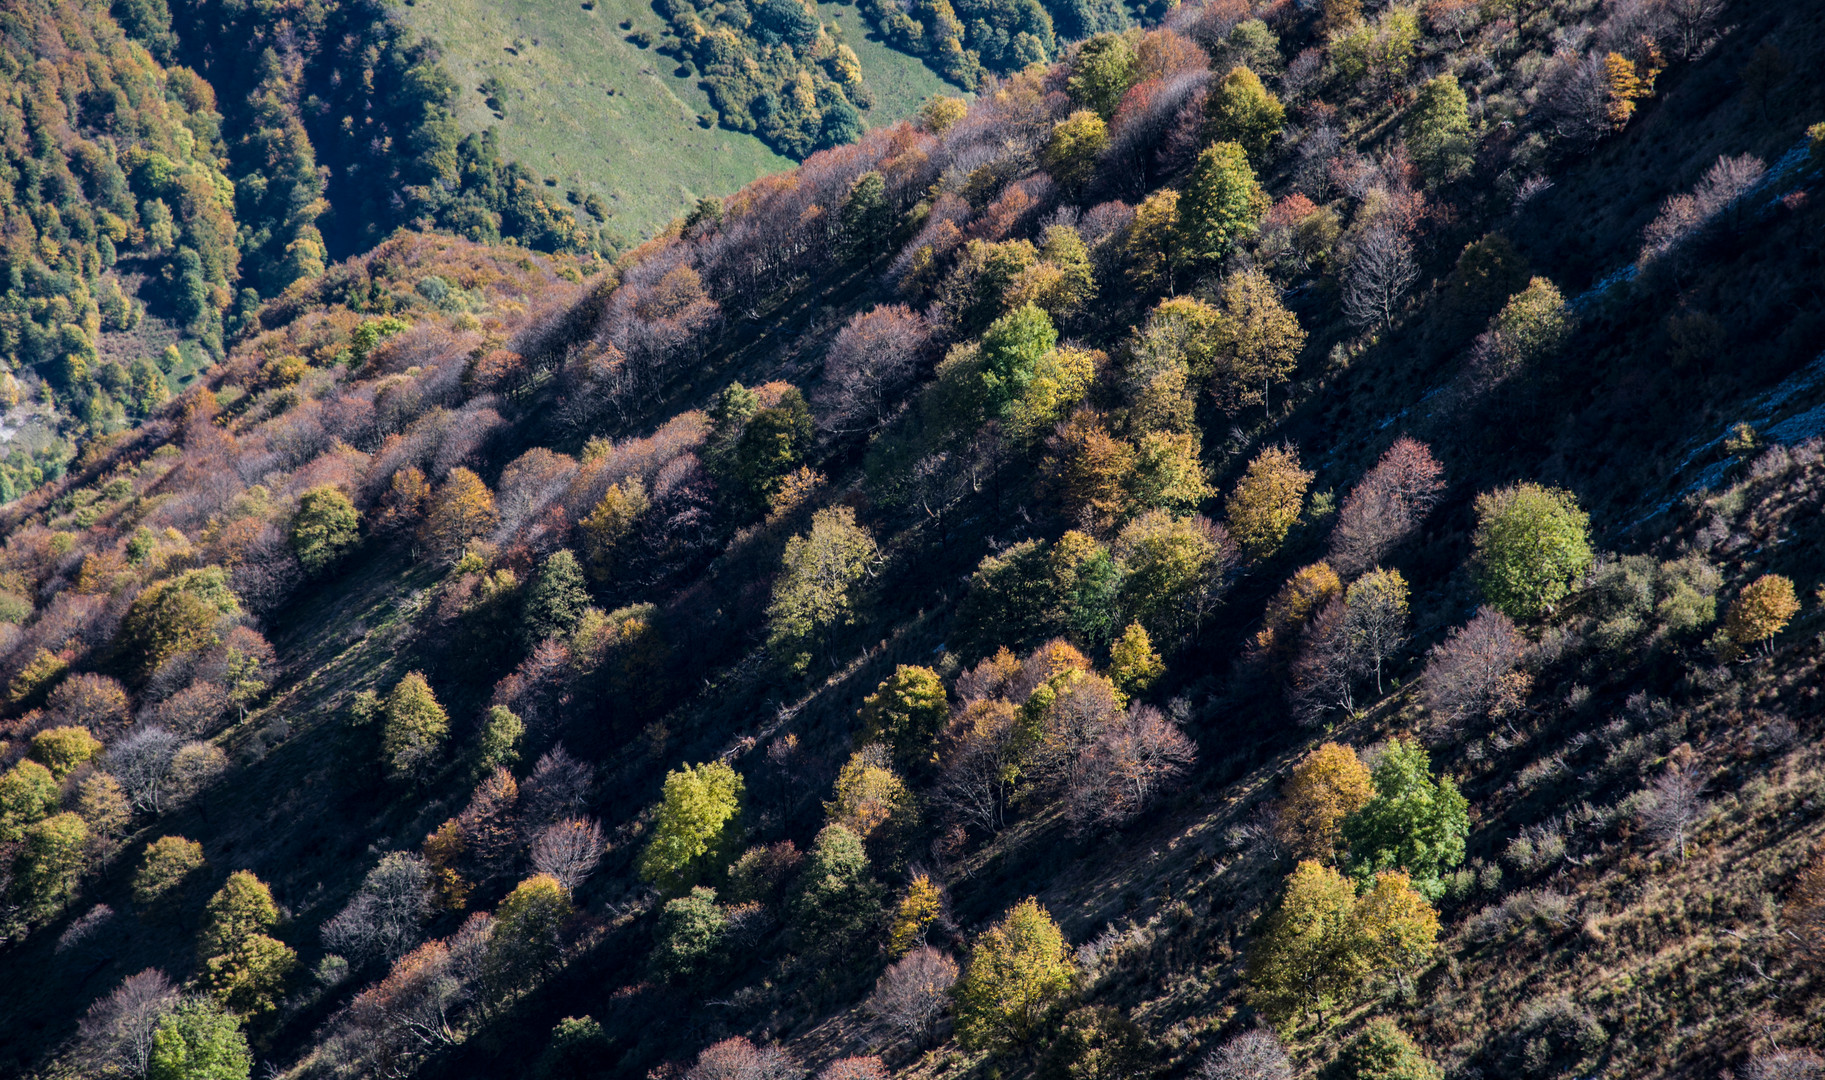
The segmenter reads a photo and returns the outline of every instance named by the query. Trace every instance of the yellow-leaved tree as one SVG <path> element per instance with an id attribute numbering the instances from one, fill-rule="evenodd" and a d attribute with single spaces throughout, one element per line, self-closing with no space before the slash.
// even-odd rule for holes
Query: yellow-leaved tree
<path id="1" fill-rule="evenodd" d="M 1327 862 L 1334 856 L 1344 820 L 1367 804 L 1377 794 L 1368 769 L 1349 746 L 1327 742 L 1308 753 L 1293 769 L 1284 790 L 1276 825 L 1277 836 L 1300 858 Z"/>
<path id="2" fill-rule="evenodd" d="M 1064 935 L 1036 899 L 1030 897 L 1015 905 L 1004 918 L 979 938 L 972 949 L 968 970 L 955 987 L 958 1038 L 966 1048 L 1015 1047 L 1026 1044 L 1038 1031 L 1044 1018 L 1071 990 L 1075 972 Z"/>

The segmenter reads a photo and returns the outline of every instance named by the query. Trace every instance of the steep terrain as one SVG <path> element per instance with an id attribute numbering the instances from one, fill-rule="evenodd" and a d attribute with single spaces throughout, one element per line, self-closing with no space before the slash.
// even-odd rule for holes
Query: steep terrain
<path id="1" fill-rule="evenodd" d="M 982 85 L 975 102 L 869 132 L 680 219 L 615 262 L 407 229 L 261 304 L 202 381 L 3 511 L 5 965 L 40 975 L 0 984 L 1 1070 L 22 1075 L 572 1076 L 1579 1077 L 1817 1077 L 1825 885 L 1822 765 L 1825 326 L 1825 24 L 1808 8 L 1674 3 L 1440 3 L 1417 10 L 1212 2 Z"/>

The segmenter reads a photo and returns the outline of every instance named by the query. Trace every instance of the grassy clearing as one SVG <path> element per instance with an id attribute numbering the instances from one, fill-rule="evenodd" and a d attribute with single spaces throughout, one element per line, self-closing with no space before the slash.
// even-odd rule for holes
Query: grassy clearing
<path id="1" fill-rule="evenodd" d="M 664 24 L 649 6 L 637 0 L 545 1 L 418 0 L 399 9 L 410 25 L 442 46 L 446 65 L 460 85 L 459 119 L 465 133 L 495 127 L 505 154 L 534 168 L 565 190 L 603 196 L 612 210 L 610 225 L 631 241 L 641 238 L 705 195 L 727 195 L 757 177 L 794 165 L 751 136 L 700 124 L 699 117 L 714 112 L 694 76 L 679 76 L 676 62 L 628 39 L 635 31 L 648 31 L 656 42 Z M 821 5 L 825 19 L 857 53 L 877 103 L 863 115 L 870 126 L 893 122 L 913 112 L 933 94 L 956 92 L 917 60 L 868 37 L 857 9 L 833 2 Z M 492 77 L 504 84 L 503 113 L 492 112 L 477 87 Z"/>
<path id="2" fill-rule="evenodd" d="M 726 194 L 757 177 L 794 164 L 746 134 L 699 126 L 698 115 L 712 112 L 708 98 L 692 78 L 675 76 L 676 62 L 626 39 L 639 29 L 657 36 L 664 26 L 648 6 L 635 0 L 600 0 L 587 9 L 579 2 L 419 0 L 400 10 L 412 27 L 443 46 L 445 63 L 462 88 L 458 117 L 466 133 L 496 126 L 504 153 L 527 164 L 568 190 L 600 194 L 612 209 L 611 225 L 631 240 L 643 236 L 703 195 Z M 504 114 L 493 114 L 476 88 L 490 76 L 505 83 Z"/>
<path id="3" fill-rule="evenodd" d="M 862 66 L 866 82 L 875 95 L 874 106 L 863 113 L 865 123 L 871 127 L 892 123 L 917 111 L 928 100 L 934 95 L 973 96 L 948 83 L 917 58 L 893 49 L 871 31 L 859 10 L 849 3 L 821 0 L 818 10 L 826 25 L 837 29 L 841 41 L 854 50 Z"/>

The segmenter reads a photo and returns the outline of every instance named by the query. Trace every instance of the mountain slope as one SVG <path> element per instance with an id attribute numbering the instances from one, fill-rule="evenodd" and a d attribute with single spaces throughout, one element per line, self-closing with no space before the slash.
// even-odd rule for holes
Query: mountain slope
<path id="1" fill-rule="evenodd" d="M 271 301 L 203 386 L 6 511 L 9 866 L 8 963 L 47 976 L 0 989 L 13 1072 L 90 1072 L 115 987 L 152 966 L 228 1015 L 262 1065 L 301 1075 L 719 1075 L 713 1068 L 834 1066 L 907 1075 L 1187 1076 L 1252 1046 L 1305 1075 L 1504 1076 L 1708 1076 L 1817 1046 L 1815 933 L 1820 636 L 1821 171 L 1816 15 L 1742 4 L 1705 27 L 1670 7 L 1518 8 L 1487 23 L 1430 10 L 1399 64 L 1404 9 L 1333 27 L 1288 4 L 1271 16 L 1291 118 L 1256 128 L 1267 92 L 1174 29 L 1118 40 L 986 86 L 965 115 L 881 129 L 754 184 L 597 271 L 591 260 L 406 232 Z M 900 1028 L 875 985 L 949 962 L 962 985 Z M 255 936 L 224 937 L 229 874 L 246 868 L 270 889 L 275 911 Z M 1031 1012 L 991 979 L 1000 926 L 1036 944 Z M 146 868 L 161 836 L 198 841 L 204 863 L 154 898 Z M 78 724 L 107 746 L 46 789 L 22 760 L 64 762 Z M 1346 914 L 1308 949 L 1288 913 L 1319 900 Z M 172 733 L 162 803 L 144 787 L 153 728 Z M 143 805 L 104 814 L 105 773 Z M 53 842 L 80 823 L 91 841 L 73 862 Z M 383 894 L 405 914 L 378 932 Z"/>

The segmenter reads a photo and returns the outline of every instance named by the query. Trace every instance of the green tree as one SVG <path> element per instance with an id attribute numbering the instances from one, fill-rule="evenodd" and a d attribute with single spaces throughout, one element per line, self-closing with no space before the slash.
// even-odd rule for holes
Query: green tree
<path id="1" fill-rule="evenodd" d="M 180 836 L 164 836 L 147 846 L 141 865 L 132 878 L 132 893 L 135 904 L 149 908 L 169 896 L 195 874 L 207 865 L 201 844 Z"/>
<path id="2" fill-rule="evenodd" d="M 841 210 L 841 248 L 845 260 L 872 254 L 891 241 L 893 234 L 893 209 L 886 196 L 885 180 L 880 172 L 871 170 L 859 176 L 849 189 Z"/>
<path id="3" fill-rule="evenodd" d="M 1313 474 L 1300 467 L 1297 450 L 1283 443 L 1263 449 L 1250 463 L 1226 505 L 1226 517 L 1230 535 L 1253 559 L 1264 560 L 1277 553 L 1300 516 Z"/>
<path id="4" fill-rule="evenodd" d="M 1177 203 L 1176 256 L 1179 263 L 1199 269 L 1223 260 L 1239 240 L 1251 235 L 1270 202 L 1249 164 L 1247 152 L 1236 142 L 1218 142 L 1205 149 L 1198 157 Z"/>
<path id="5" fill-rule="evenodd" d="M 307 490 L 300 498 L 298 510 L 292 521 L 290 535 L 291 546 L 307 573 L 315 575 L 334 565 L 359 538 L 360 514 L 345 494 L 335 486 L 325 485 Z"/>
<path id="6" fill-rule="evenodd" d="M 1071 192 L 1079 191 L 1094 175 L 1097 162 L 1109 142 L 1106 121 L 1092 109 L 1080 109 L 1054 126 L 1041 153 L 1041 163 L 1054 180 L 1064 189 Z"/>
<path id="7" fill-rule="evenodd" d="M 232 873 L 221 889 L 210 899 L 205 910 L 205 925 L 199 941 L 199 953 L 204 959 L 232 952 L 250 937 L 270 931 L 278 922 L 279 913 L 268 886 L 248 870 Z"/>
<path id="8" fill-rule="evenodd" d="M 1442 1080 L 1443 1073 L 1425 1057 L 1419 1047 L 1390 1019 L 1382 1017 L 1370 1021 L 1359 1036 L 1349 1046 L 1343 1056 L 1344 1073 L 1354 1080 Z"/>
<path id="9" fill-rule="evenodd" d="M 1349 871 L 1360 883 L 1369 884 L 1380 871 L 1401 870 L 1411 876 L 1413 888 L 1434 902 L 1445 893 L 1444 873 L 1463 862 L 1468 827 L 1468 804 L 1450 777 L 1431 778 L 1429 753 L 1417 742 L 1397 737 L 1390 742 L 1371 771 L 1376 796 L 1344 821 L 1342 834 L 1350 854 Z"/>
<path id="10" fill-rule="evenodd" d="M 949 712 L 947 696 L 940 677 L 928 666 L 898 665 L 894 673 L 879 684 L 875 692 L 864 699 L 859 715 L 861 722 L 857 735 L 858 743 L 884 742 L 893 749 L 895 758 L 903 767 L 913 771 L 933 762 L 935 742 Z"/>
<path id="11" fill-rule="evenodd" d="M 1280 101 L 1267 90 L 1256 73 L 1246 66 L 1239 65 L 1232 68 L 1211 90 L 1206 100 L 1206 132 L 1213 141 L 1239 144 L 1256 165 L 1264 160 L 1284 124 L 1285 111 Z"/>
<path id="12" fill-rule="evenodd" d="M 0 844 L 20 840 L 26 828 L 45 818 L 57 809 L 60 802 L 60 788 L 52 772 L 36 761 L 21 760 L 0 777 Z"/>
<path id="13" fill-rule="evenodd" d="M 640 477 L 630 475 L 608 489 L 593 511 L 579 523 L 583 538 L 584 552 L 590 577 L 599 583 L 611 581 L 623 560 L 623 545 L 635 535 L 635 530 L 650 506 L 650 501 Z"/>
<path id="14" fill-rule="evenodd" d="M 228 586 L 226 572 L 218 565 L 185 572 L 150 586 L 135 599 L 122 622 L 121 642 L 125 653 L 145 675 L 175 655 L 212 646 L 220 641 L 215 626 L 225 617 L 239 614 L 239 602 Z"/>
<path id="15" fill-rule="evenodd" d="M 1146 512 L 1122 528 L 1111 549 L 1122 568 L 1121 595 L 1124 609 L 1156 639 L 1174 642 L 1199 624 L 1235 554 L 1226 537 L 1202 517 L 1180 518 L 1160 509 Z"/>
<path id="16" fill-rule="evenodd" d="M 688 983 L 715 970 L 726 958 L 728 920 L 723 908 L 716 903 L 717 893 L 713 889 L 697 886 L 687 895 L 669 900 L 660 912 L 651 962 L 655 975 L 673 983 Z"/>
<path id="17" fill-rule="evenodd" d="M 775 582 L 768 611 L 768 649 L 794 671 L 803 673 L 809 666 L 814 652 L 827 652 L 834 632 L 852 621 L 859 587 L 877 557 L 876 543 L 866 529 L 856 524 L 853 507 L 840 506 L 816 511 L 809 532 L 789 539 L 784 552 L 782 572 Z"/>
<path id="18" fill-rule="evenodd" d="M 758 515 L 769 506 L 785 478 L 800 466 L 811 447 L 815 432 L 810 406 L 795 386 L 782 391 L 777 405 L 756 410 L 743 427 L 733 449 L 734 477 L 746 497 L 749 511 Z"/>
<path id="19" fill-rule="evenodd" d="M 1317 1009 L 1321 1013 L 1328 1003 L 1353 990 L 1369 970 L 1354 917 L 1356 890 L 1349 880 L 1333 869 L 1315 861 L 1302 861 L 1288 878 L 1281 901 L 1267 921 L 1250 954 L 1247 970 L 1252 1002 L 1262 1014 L 1277 1022 Z"/>
<path id="20" fill-rule="evenodd" d="M 519 742 L 526 730 L 522 719 L 506 707 L 497 705 L 490 708 L 475 749 L 474 769 L 477 775 L 485 775 L 499 768 L 510 768 L 518 762 L 520 757 Z"/>
<path id="21" fill-rule="evenodd" d="M 676 895 L 694 885 L 706 869 L 725 865 L 741 835 L 740 817 L 745 789 L 744 780 L 724 761 L 718 760 L 698 766 L 683 765 L 666 776 L 651 839 L 639 862 L 639 876 Z"/>
<path id="22" fill-rule="evenodd" d="M 50 769 L 54 778 L 61 781 L 100 752 L 103 743 L 93 737 L 85 726 L 64 726 L 45 729 L 31 739 L 30 757 Z"/>
<path id="23" fill-rule="evenodd" d="M 1476 502 L 1478 526 L 1474 539 L 1477 582 L 1492 605 L 1517 620 L 1548 614 L 1582 579 L 1594 559 L 1589 538 L 1589 518 L 1570 492 L 1527 483 L 1480 495 Z"/>
<path id="24" fill-rule="evenodd" d="M 207 998 L 190 998 L 160 1020 L 154 1034 L 146 1080 L 247 1080 L 251 1071 L 252 1059 L 240 1019 Z"/>
<path id="25" fill-rule="evenodd" d="M 1467 173 L 1473 163 L 1467 98 L 1453 75 L 1446 72 L 1422 84 L 1415 103 L 1406 120 L 1407 145 L 1422 173 L 1430 183 L 1437 185 L 1455 180 Z"/>
<path id="26" fill-rule="evenodd" d="M 86 866 L 86 851 L 90 838 L 89 827 L 77 813 L 63 812 L 46 818 L 24 829 L 24 842 L 17 866 L 16 887 L 29 912 L 38 920 L 54 916 L 70 899 Z"/>
<path id="27" fill-rule="evenodd" d="M 553 969 L 560 960 L 563 930 L 573 913 L 569 895 L 557 879 L 545 874 L 538 874 L 521 882 L 496 908 L 494 929 L 489 942 L 486 964 L 495 977 L 510 986 L 525 986 Z"/>
<path id="28" fill-rule="evenodd" d="M 1510 298 L 1492 322 L 1493 360 L 1498 378 L 1528 371 L 1560 353 L 1576 325 L 1576 318 L 1555 285 L 1547 278 L 1534 276 L 1523 290 Z"/>
<path id="29" fill-rule="evenodd" d="M 551 637 L 563 637 L 570 634 L 589 605 L 589 597 L 582 570 L 575 556 L 567 549 L 560 549 L 546 558 L 524 599 L 521 621 L 521 636 L 526 646 L 531 647 Z"/>
<path id="30" fill-rule="evenodd" d="M 448 733 L 448 717 L 422 673 L 410 672 L 388 693 L 383 706 L 384 726 L 382 736 L 383 757 L 390 775 L 397 779 L 418 775 L 437 755 Z"/>
<path id="31" fill-rule="evenodd" d="M 1073 986 L 1075 973 L 1068 945 L 1057 925 L 1033 897 L 1016 904 L 999 923 L 983 934 L 972 947 L 969 968 L 953 989 L 957 1004 L 957 1035 L 967 1049 L 989 1047 L 1006 1051 L 1025 1045 L 1037 1034 L 1046 1015 L 1066 998 Z"/>
<path id="32" fill-rule="evenodd" d="M 1029 303 L 1000 317 L 989 327 L 982 340 L 983 379 L 992 407 L 1005 412 L 1010 405 L 1022 396 L 1033 379 L 1038 362 L 1055 348 L 1058 336 L 1050 316 L 1035 304 Z"/>
<path id="33" fill-rule="evenodd" d="M 259 1016 L 275 1011 L 287 977 L 298 965 L 297 953 L 285 944 L 265 934 L 250 934 L 227 953 L 209 957 L 204 963 L 204 982 L 223 1005 L 242 1016 Z"/>
<path id="34" fill-rule="evenodd" d="M 1262 271 L 1251 269 L 1230 275 L 1222 287 L 1220 315 L 1212 331 L 1217 377 L 1213 390 L 1221 406 L 1232 414 L 1259 401 L 1268 410 L 1272 385 L 1288 382 L 1296 369 L 1298 356 L 1308 337 L 1294 314 L 1281 303 L 1279 287 Z"/>
<path id="35" fill-rule="evenodd" d="M 876 931 L 882 912 L 881 888 L 870 873 L 870 867 L 860 836 L 842 824 L 825 825 L 807 857 L 791 907 L 794 931 L 816 952 L 839 953 L 858 938 Z"/>
<path id="36" fill-rule="evenodd" d="M 1066 84 L 1068 94 L 1074 102 L 1106 120 L 1113 116 L 1122 98 L 1139 78 L 1139 59 L 1133 41 L 1126 35 L 1106 32 L 1081 43 L 1071 62 Z"/>

